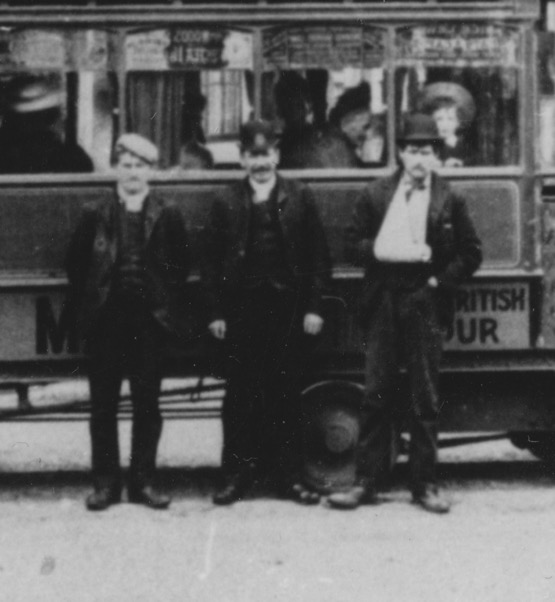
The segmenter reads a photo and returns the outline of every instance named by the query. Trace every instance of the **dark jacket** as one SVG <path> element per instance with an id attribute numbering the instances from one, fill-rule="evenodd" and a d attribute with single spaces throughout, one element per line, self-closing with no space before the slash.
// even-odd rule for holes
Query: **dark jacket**
<path id="1" fill-rule="evenodd" d="M 53 131 L 45 130 L 33 132 L 1 128 L 0 133 L 0 174 L 67 173 L 85 173 L 93 171 L 93 162 L 87 154 L 79 145 L 64 143 Z"/>
<path id="2" fill-rule="evenodd" d="M 250 187 L 246 178 L 231 187 L 213 203 L 205 231 L 204 242 L 205 246 L 202 269 L 210 320 L 223 319 L 227 304 L 242 287 L 249 234 L 251 197 Z M 296 288 L 302 293 L 305 313 L 321 313 L 321 298 L 329 277 L 330 269 L 330 256 L 325 235 L 312 193 L 309 188 L 301 183 L 278 176 L 276 201 L 278 218 L 284 251 L 284 258 Z"/>
<path id="3" fill-rule="evenodd" d="M 115 195 L 112 199 L 85 206 L 81 220 L 70 242 L 67 254 L 66 265 L 69 281 L 69 304 L 84 334 L 89 331 L 112 292 L 119 253 L 121 216 L 124 209 Z M 161 325 L 170 330 L 178 330 L 182 312 L 186 311 L 183 299 L 190 266 L 189 248 L 183 218 L 178 208 L 153 195 L 148 195 L 144 208 L 144 225 L 147 302 L 154 316 Z"/>
<path id="4" fill-rule="evenodd" d="M 357 154 L 355 147 L 339 127 L 329 126 L 320 139 L 312 145 L 312 151 L 309 156 L 308 162 L 310 167 L 327 168 L 357 168 L 364 167 L 363 162 Z"/>
<path id="5" fill-rule="evenodd" d="M 429 276 L 435 276 L 439 282 L 438 297 L 442 303 L 441 312 L 441 320 L 444 325 L 452 319 L 452 293 L 458 284 L 472 275 L 478 268 L 482 260 L 481 244 L 469 215 L 464 198 L 454 192 L 446 181 L 433 172 L 431 179 L 430 205 L 428 213 L 427 242 L 432 252 Z M 380 262 L 374 256 L 374 243 L 402 175 L 402 170 L 392 176 L 376 180 L 364 189 L 356 203 L 351 223 L 346 232 L 346 254 L 349 261 L 365 268 L 365 284 L 362 302 L 362 311 L 371 313 L 374 295 L 385 286 L 386 277 L 391 268 L 391 264 Z"/>

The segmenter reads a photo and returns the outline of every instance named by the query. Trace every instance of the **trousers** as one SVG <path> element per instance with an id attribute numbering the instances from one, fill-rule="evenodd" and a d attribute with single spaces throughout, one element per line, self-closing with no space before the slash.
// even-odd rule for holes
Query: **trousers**
<path id="1" fill-rule="evenodd" d="M 306 359 L 306 337 L 303 333 L 298 293 L 290 290 L 278 290 L 268 283 L 255 288 L 241 291 L 231 307 L 227 339 L 227 388 L 222 411 L 223 439 L 222 465 L 225 473 L 230 476 L 254 467 L 260 472 L 274 475 L 278 481 L 285 482 L 295 478 L 299 471 L 301 448 L 301 417 L 300 394 Z"/>
<path id="2" fill-rule="evenodd" d="M 438 393 L 439 368 L 442 354 L 442 333 L 438 320 L 436 291 L 429 287 L 425 287 L 415 290 L 383 289 L 376 300 L 366 336 L 366 397 L 362 415 L 361 433 L 357 454 L 358 478 L 374 485 L 391 467 L 395 459 L 395 450 L 398 432 L 403 428 L 407 428 L 410 434 L 409 458 L 411 489 L 416 496 L 435 483 L 435 468 L 437 460 L 437 426 L 439 410 Z M 399 385 L 399 371 L 402 364 L 406 366 L 409 394 L 402 397 Z"/>
<path id="3" fill-rule="evenodd" d="M 162 329 L 141 300 L 117 299 L 108 302 L 87 340 L 89 355 L 89 377 L 91 401 L 90 429 L 92 450 L 92 472 L 95 486 L 119 488 L 121 479 L 117 417 L 121 384 L 125 374 L 129 376 L 133 417 L 129 482 L 132 486 L 140 488 L 151 483 L 154 475 L 157 449 L 162 429 L 162 419 L 158 402 L 161 380 L 160 355 L 163 340 Z"/>

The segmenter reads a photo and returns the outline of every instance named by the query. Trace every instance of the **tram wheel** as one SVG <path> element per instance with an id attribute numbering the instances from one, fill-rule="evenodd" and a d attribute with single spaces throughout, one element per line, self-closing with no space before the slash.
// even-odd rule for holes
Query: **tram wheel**
<path id="1" fill-rule="evenodd" d="M 534 456 L 550 465 L 555 466 L 555 432 L 547 431 L 541 431 L 539 432 L 513 432 L 509 434 L 509 438 L 512 444 L 521 449 L 528 449 Z"/>

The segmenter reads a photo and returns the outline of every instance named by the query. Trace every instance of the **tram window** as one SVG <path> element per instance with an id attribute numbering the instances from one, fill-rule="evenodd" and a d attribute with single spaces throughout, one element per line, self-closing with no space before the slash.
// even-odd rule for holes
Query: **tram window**
<path id="1" fill-rule="evenodd" d="M 418 110 L 433 115 L 445 144 L 440 158 L 443 165 L 449 167 L 513 165 L 519 163 L 518 92 L 519 73 L 518 68 L 519 39 L 517 30 L 508 26 L 476 24 L 442 24 L 401 29 L 396 41 L 397 65 L 395 76 L 396 108 L 398 128 L 407 113 Z"/>
<path id="2" fill-rule="evenodd" d="M 387 98 L 385 60 L 386 46 L 384 29 L 367 25 L 323 25 L 306 27 L 277 27 L 264 31 L 263 42 L 264 71 L 262 81 L 262 115 L 276 123 L 280 134 L 281 168 L 352 168 L 384 165 L 387 160 L 386 142 L 387 138 L 386 125 Z"/>
<path id="3" fill-rule="evenodd" d="M 0 76 L 0 104 L 2 108 L 0 130 L 0 174 L 18 174 L 80 172 L 89 172 L 94 170 L 94 139 L 90 139 L 91 145 L 87 148 L 80 144 L 77 122 L 80 107 L 78 99 L 79 91 L 79 79 L 76 73 L 52 72 L 5 73 Z M 91 127 L 96 121 L 95 107 L 91 106 Z"/>
<path id="4" fill-rule="evenodd" d="M 152 139 L 160 148 L 160 167 L 165 168 L 193 168 L 202 169 L 214 166 L 221 168 L 239 166 L 238 134 L 241 123 L 249 119 L 253 111 L 248 91 L 247 79 L 242 71 L 209 70 L 171 73 L 150 73 L 138 72 L 127 74 L 127 125 L 129 130 L 140 132 Z"/>
<path id="5" fill-rule="evenodd" d="M 280 167 L 290 169 L 364 167 L 383 165 L 386 159 L 386 106 L 384 102 L 384 69 L 365 70 L 348 68 L 332 71 L 322 69 L 286 70 L 265 74 L 263 89 L 263 113 L 266 118 L 275 122 L 280 133 Z"/>
<path id="6" fill-rule="evenodd" d="M 174 29 L 131 32 L 126 38 L 125 57 L 127 71 L 126 88 L 126 129 L 141 133 L 151 139 L 160 147 L 161 168 L 177 168 L 238 167 L 240 162 L 238 140 L 240 125 L 254 115 L 254 79 L 252 75 L 252 32 L 219 28 L 176 28 Z"/>
<path id="7" fill-rule="evenodd" d="M 538 36 L 538 47 L 539 103 L 539 154 L 542 167 L 551 168 L 555 167 L 555 139 L 554 135 L 555 125 L 555 32 L 540 32 Z"/>

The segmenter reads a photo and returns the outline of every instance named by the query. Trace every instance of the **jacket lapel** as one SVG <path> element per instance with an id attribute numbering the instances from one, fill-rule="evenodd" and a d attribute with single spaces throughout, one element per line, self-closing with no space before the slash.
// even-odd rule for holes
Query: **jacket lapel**
<path id="1" fill-rule="evenodd" d="M 245 178 L 237 184 L 236 191 L 236 199 L 238 215 L 238 241 L 241 241 L 243 245 L 243 251 L 245 250 L 248 240 L 248 236 L 250 225 L 250 220 L 251 210 L 250 212 L 251 197 L 252 193 L 248 182 L 248 178 Z"/>
<path id="2" fill-rule="evenodd" d="M 383 181 L 381 193 L 379 197 L 381 202 L 380 210 L 382 214 L 382 218 L 384 218 L 396 192 L 398 186 L 402 175 L 402 170 L 398 169 L 392 176 L 385 179 Z"/>
<path id="3" fill-rule="evenodd" d="M 434 171 L 432 174 L 431 181 L 430 200 L 427 223 L 428 225 L 428 233 L 432 230 L 437 223 L 438 219 L 441 214 L 446 201 L 448 189 L 444 181 L 441 180 Z"/>
<path id="4" fill-rule="evenodd" d="M 152 235 L 152 233 L 155 225 L 163 209 L 164 205 L 163 200 L 149 193 L 145 201 L 145 242 L 147 245 Z"/>

